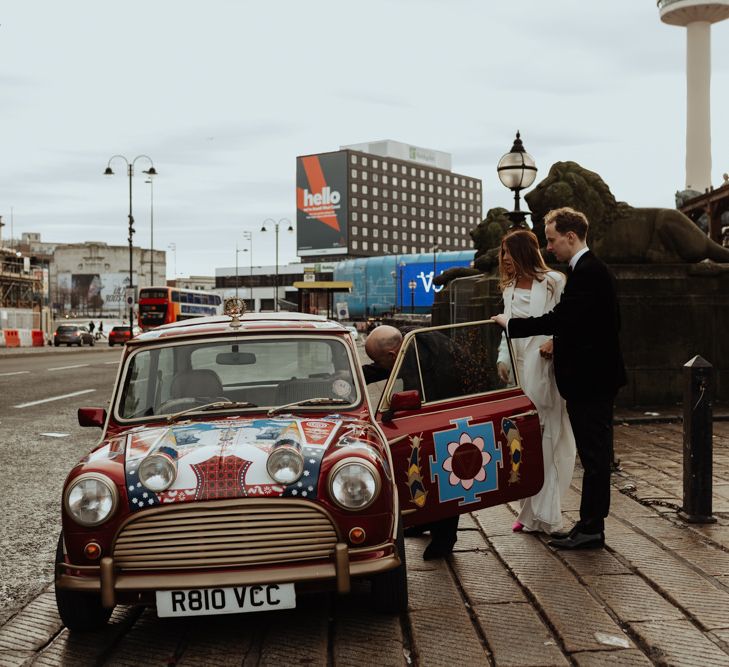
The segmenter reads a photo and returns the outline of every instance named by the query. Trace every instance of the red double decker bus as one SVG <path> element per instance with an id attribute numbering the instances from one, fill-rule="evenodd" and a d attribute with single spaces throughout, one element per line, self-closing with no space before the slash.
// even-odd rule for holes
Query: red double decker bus
<path id="1" fill-rule="evenodd" d="M 139 325 L 144 331 L 165 324 L 197 317 L 219 315 L 223 313 L 223 302 L 221 296 L 212 292 L 176 288 L 172 287 L 149 287 L 140 289 L 139 304 Z"/>

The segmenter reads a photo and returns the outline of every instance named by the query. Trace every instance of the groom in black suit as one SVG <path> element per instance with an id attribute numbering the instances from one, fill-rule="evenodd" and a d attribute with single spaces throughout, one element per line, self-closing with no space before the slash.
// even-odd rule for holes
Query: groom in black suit
<path id="1" fill-rule="evenodd" d="M 545 217 L 545 230 L 548 243 L 547 248 L 560 261 L 569 263 L 567 283 L 560 301 L 553 310 L 540 317 L 507 320 L 503 314 L 494 318 L 507 332 L 510 337 L 521 338 L 541 334 L 554 336 L 554 367 L 557 386 L 565 401 L 584 472 L 579 522 L 567 533 L 554 535 L 549 546 L 564 549 L 601 548 L 604 544 L 604 520 L 609 512 L 612 440 L 613 401 L 618 389 L 627 382 L 619 342 L 620 322 L 614 277 L 606 266 L 587 247 L 586 240 L 589 223 L 583 213 L 567 207 L 550 211 Z"/>

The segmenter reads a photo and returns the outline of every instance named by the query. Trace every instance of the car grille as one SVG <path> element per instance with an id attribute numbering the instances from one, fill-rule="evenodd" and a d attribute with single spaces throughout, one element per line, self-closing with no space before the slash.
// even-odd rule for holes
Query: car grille
<path id="1" fill-rule="evenodd" d="M 115 566 L 124 570 L 157 570 L 251 566 L 326 558 L 332 556 L 337 540 L 337 533 L 328 516 L 310 502 L 280 499 L 244 499 L 178 504 L 142 512 L 123 525 L 115 540 L 113 551 Z"/>

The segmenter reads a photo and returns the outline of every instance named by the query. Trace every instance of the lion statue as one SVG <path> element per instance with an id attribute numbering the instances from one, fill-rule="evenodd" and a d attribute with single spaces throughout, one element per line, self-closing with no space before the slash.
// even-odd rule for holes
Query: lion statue
<path id="1" fill-rule="evenodd" d="M 534 231 L 545 245 L 543 218 L 547 211 L 564 206 L 570 206 L 584 213 L 590 222 L 588 244 L 604 262 L 616 264 L 667 263 L 696 263 L 707 259 L 720 263 L 729 263 L 729 250 L 712 241 L 686 216 L 678 210 L 662 208 L 635 208 L 624 202 L 616 201 L 608 186 L 597 173 L 588 170 L 574 162 L 566 161 L 553 164 L 548 175 L 525 198 L 531 210 Z"/>

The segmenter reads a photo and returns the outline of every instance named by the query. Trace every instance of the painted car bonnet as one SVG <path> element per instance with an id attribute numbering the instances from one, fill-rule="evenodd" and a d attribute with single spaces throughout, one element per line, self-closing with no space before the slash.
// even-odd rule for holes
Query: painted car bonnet
<path id="1" fill-rule="evenodd" d="M 162 504 L 231 498 L 283 496 L 317 498 L 317 483 L 323 455 L 339 430 L 343 420 L 331 419 L 301 419 L 283 417 L 271 419 L 228 419 L 135 430 L 127 434 L 125 465 L 125 480 L 130 512 Z M 299 481 L 287 486 L 277 484 L 268 474 L 266 464 L 270 450 L 278 440 L 292 438 L 300 442 L 304 463 L 304 472 Z M 170 488 L 165 491 L 156 493 L 146 488 L 138 478 L 138 469 L 144 458 L 153 453 L 162 453 L 177 462 L 177 476 Z"/>

